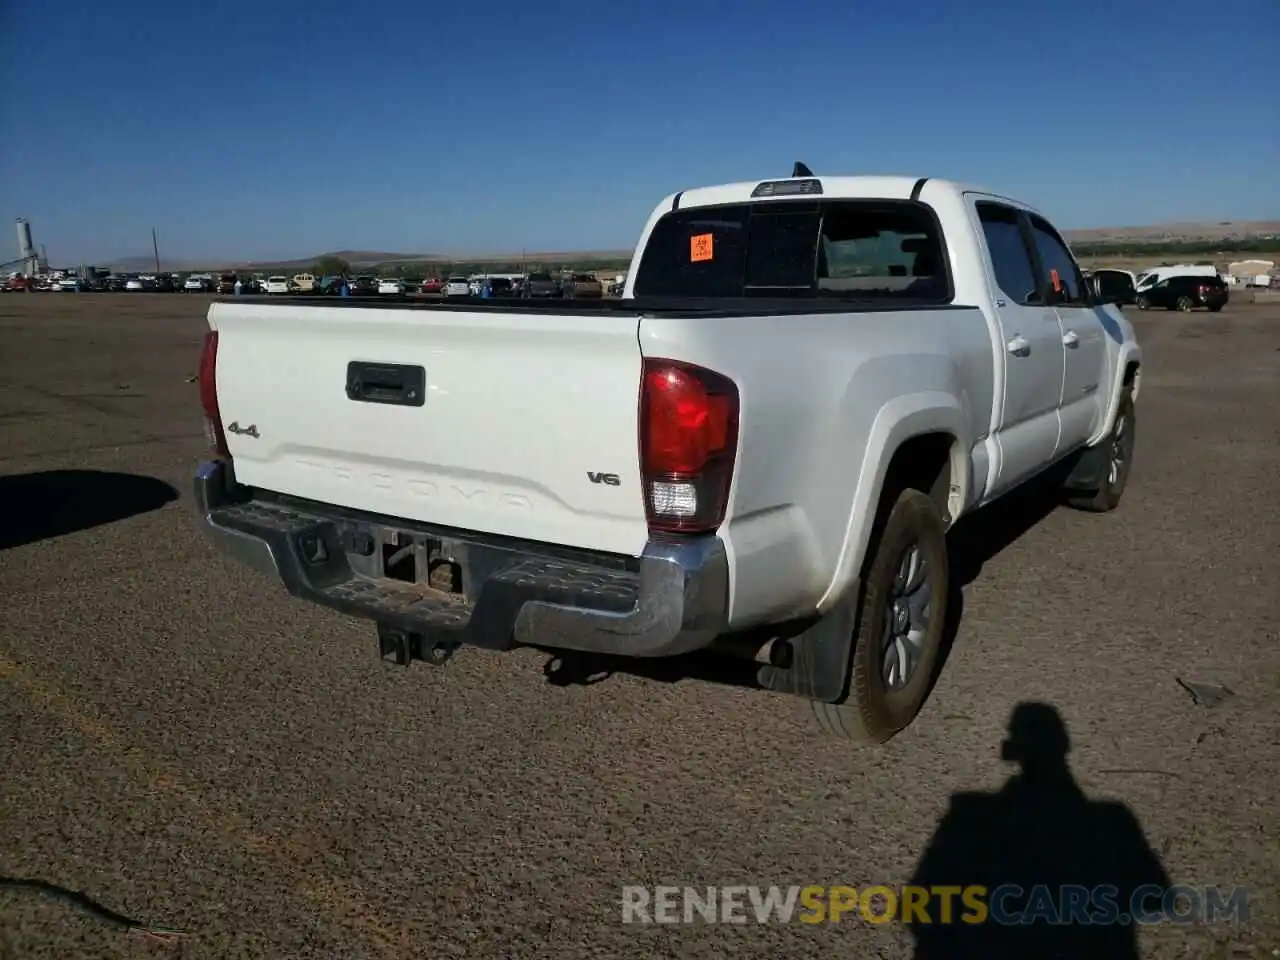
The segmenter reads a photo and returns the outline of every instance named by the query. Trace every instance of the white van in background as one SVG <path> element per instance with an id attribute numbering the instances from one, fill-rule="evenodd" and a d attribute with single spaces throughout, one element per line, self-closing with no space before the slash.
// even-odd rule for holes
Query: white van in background
<path id="1" fill-rule="evenodd" d="M 1138 294 L 1150 289 L 1163 280 L 1176 276 L 1198 276 L 1215 277 L 1219 276 L 1217 268 L 1212 264 L 1179 264 L 1155 267 L 1138 275 L 1135 279 L 1135 289 Z"/>

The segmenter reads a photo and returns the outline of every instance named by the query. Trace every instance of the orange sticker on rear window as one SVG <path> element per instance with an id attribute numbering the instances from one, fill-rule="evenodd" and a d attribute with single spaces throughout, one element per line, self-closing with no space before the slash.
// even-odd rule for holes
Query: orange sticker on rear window
<path id="1" fill-rule="evenodd" d="M 1057 293 L 1061 293 L 1063 289 L 1062 281 L 1058 269 L 1051 269 L 1051 280 L 1054 292 Z"/>
<path id="2" fill-rule="evenodd" d="M 700 262 L 712 260 L 714 255 L 713 234 L 707 233 L 692 236 L 690 240 L 690 262 Z"/>

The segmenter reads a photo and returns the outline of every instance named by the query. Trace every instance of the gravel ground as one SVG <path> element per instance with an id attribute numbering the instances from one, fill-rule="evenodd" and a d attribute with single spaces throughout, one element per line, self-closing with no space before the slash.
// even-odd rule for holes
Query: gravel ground
<path id="1" fill-rule="evenodd" d="M 204 447 L 193 375 L 207 300 L 176 295 L 0 296 L 0 955 L 16 957 L 472 957 L 909 958 L 913 934 L 897 923 L 623 925 L 621 891 L 628 884 L 894 884 L 947 876 L 961 883 L 1032 877 L 1137 878 L 1254 891 L 1247 923 L 1146 926 L 1134 947 L 1096 937 L 1067 951 L 1099 960 L 1115 957 L 1271 957 L 1280 944 L 1280 711 L 1280 577 L 1280 305 L 1233 304 L 1223 315 L 1134 314 L 1146 353 L 1136 464 L 1124 504 L 1113 515 L 1084 515 L 1025 496 L 991 508 L 957 534 L 965 609 L 936 692 L 913 727 L 883 748 L 862 748 L 818 735 L 801 701 L 692 679 L 674 683 L 616 672 L 592 684 L 547 674 L 544 654 L 461 651 L 445 669 L 380 663 L 371 625 L 307 605 L 208 549 L 190 505 L 190 477 Z M 1027 800 L 1000 749 L 1014 707 L 1028 701 L 1067 724 L 1073 777 L 1089 799 Z M 1196 705 L 1176 678 L 1225 684 L 1235 694 L 1215 707 Z M 167 947 L 112 923 L 104 912 L 185 932 Z M 1051 955 L 1005 936 L 986 955 Z"/>

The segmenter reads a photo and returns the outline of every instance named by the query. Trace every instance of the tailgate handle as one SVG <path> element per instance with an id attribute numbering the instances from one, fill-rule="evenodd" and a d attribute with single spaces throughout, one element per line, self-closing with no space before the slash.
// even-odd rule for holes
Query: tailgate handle
<path id="1" fill-rule="evenodd" d="M 347 366 L 346 391 L 348 398 L 354 401 L 411 406 L 423 406 L 425 399 L 425 368 L 418 366 L 351 361 Z"/>

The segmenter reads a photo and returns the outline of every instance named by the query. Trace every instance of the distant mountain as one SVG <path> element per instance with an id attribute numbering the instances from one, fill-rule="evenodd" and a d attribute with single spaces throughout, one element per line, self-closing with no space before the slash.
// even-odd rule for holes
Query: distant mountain
<path id="1" fill-rule="evenodd" d="M 359 250 L 340 250 L 297 259 L 240 261 L 230 260 L 161 260 L 162 271 L 186 272 L 231 269 L 258 272 L 275 271 L 292 274 L 310 269 L 322 258 L 333 257 L 347 262 L 354 268 L 366 268 L 378 264 L 428 265 L 435 263 L 482 263 L 575 264 L 596 261 L 616 261 L 630 259 L 632 249 L 619 250 L 581 250 L 538 252 L 532 251 L 497 253 L 485 252 L 421 253 Z M 1083 244 L 1174 241 L 1203 241 L 1209 244 L 1216 240 L 1262 237 L 1280 237 L 1280 220 L 1254 220 L 1164 224 L 1070 230 L 1063 231 L 1068 241 Z M 156 268 L 153 256 L 134 256 L 110 261 L 103 265 L 120 272 L 143 272 Z"/>

